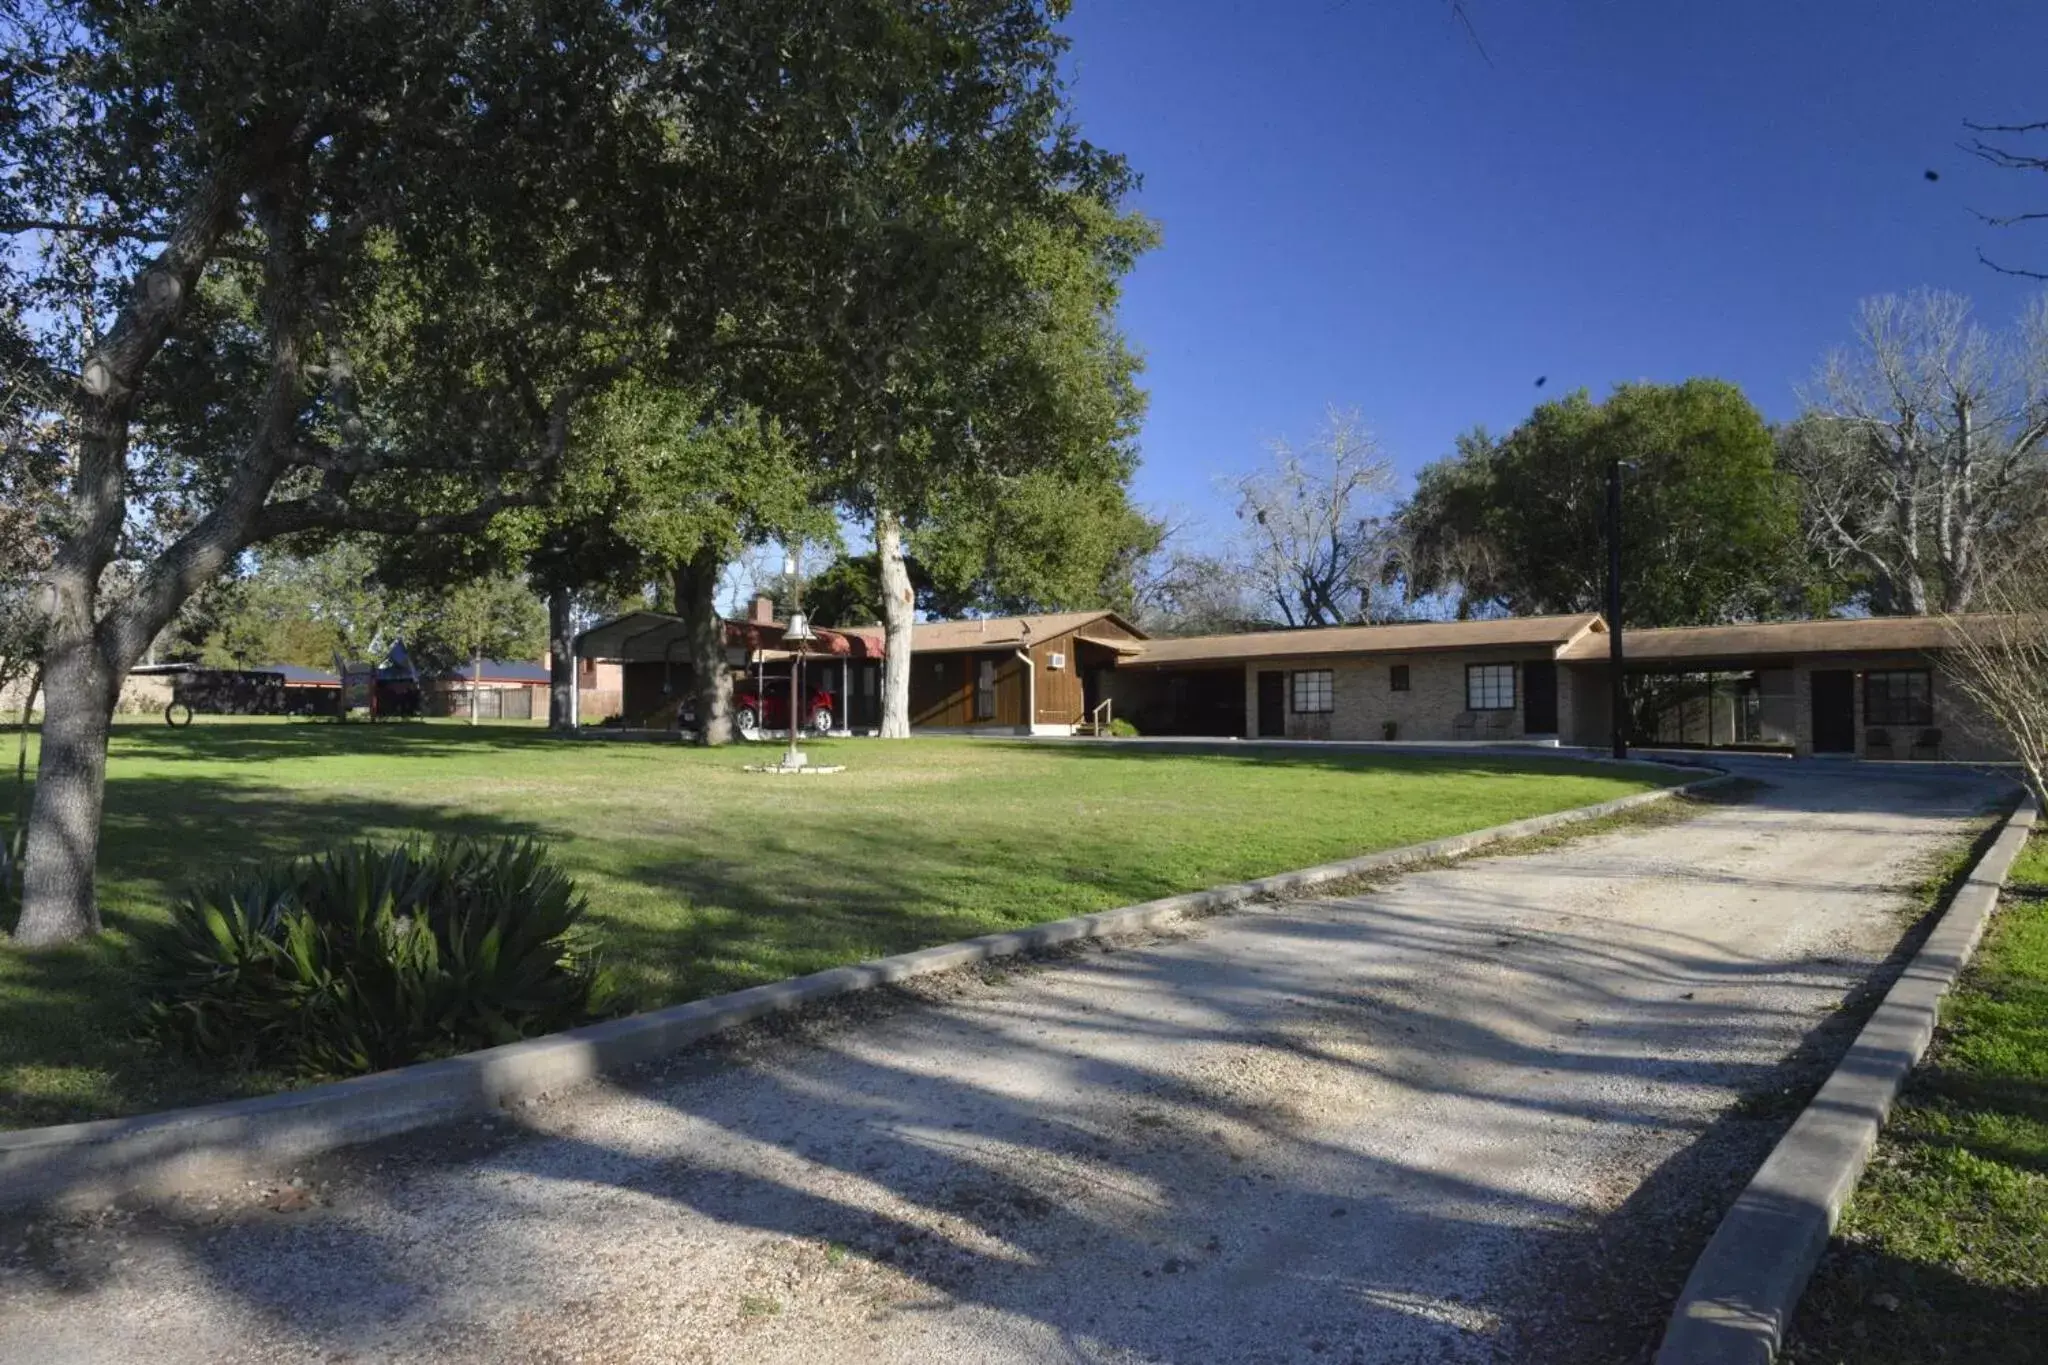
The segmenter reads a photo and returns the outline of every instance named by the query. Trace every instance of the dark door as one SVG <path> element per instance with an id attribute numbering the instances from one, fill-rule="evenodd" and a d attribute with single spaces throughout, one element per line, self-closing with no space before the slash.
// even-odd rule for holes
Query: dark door
<path id="1" fill-rule="evenodd" d="M 1263 737 L 1285 737 L 1285 673 L 1278 671 L 1261 671 L 1258 675 L 1258 736 Z"/>
<path id="2" fill-rule="evenodd" d="M 1527 661 L 1522 665 L 1524 694 L 1524 733 L 1528 735 L 1554 735 L 1558 732 L 1557 675 L 1555 662 L 1547 660 Z"/>
<path id="3" fill-rule="evenodd" d="M 1856 751 L 1854 720 L 1854 673 L 1847 670 L 1820 670 L 1811 673 L 1811 695 L 1813 750 L 1817 753 L 1852 753 Z"/>

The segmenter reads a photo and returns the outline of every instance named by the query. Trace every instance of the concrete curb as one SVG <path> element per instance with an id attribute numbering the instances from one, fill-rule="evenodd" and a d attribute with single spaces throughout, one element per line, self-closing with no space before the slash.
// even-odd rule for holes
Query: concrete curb
<path id="1" fill-rule="evenodd" d="M 1129 934 L 1378 871 L 1466 854 L 1493 844 L 1555 830 L 1735 780 L 1723 775 L 1450 837 L 1251 881 L 1197 891 L 842 967 L 459 1056 L 278 1094 L 139 1116 L 0 1133 L 0 1210 L 56 1201 L 100 1201 L 130 1192 L 158 1194 L 465 1117 L 482 1116 L 677 1052 L 690 1044 L 764 1016 L 861 990 L 1083 940 Z"/>
<path id="2" fill-rule="evenodd" d="M 2013 865 L 2039 816 L 2028 798 L 2022 801 L 1957 892 L 1945 913 L 1818 1093 L 1788 1130 L 1718 1226 L 1683 1287 L 1655 1359 L 1656 1365 L 1769 1365 L 1809 1279 L 1829 1242 L 1843 1206 L 1856 1187 L 1888 1113 L 1906 1078 L 1927 1049 L 1938 1021 L 1940 1003 L 1972 955 Z"/>

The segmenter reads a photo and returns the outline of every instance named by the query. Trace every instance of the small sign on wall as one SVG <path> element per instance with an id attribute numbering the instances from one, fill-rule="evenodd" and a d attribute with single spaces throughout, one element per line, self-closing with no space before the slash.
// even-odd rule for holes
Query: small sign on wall
<path id="1" fill-rule="evenodd" d="M 1059 670 L 1063 668 L 1065 663 L 1065 655 L 1061 652 L 1054 652 L 1049 655 L 1048 667 L 1052 670 Z"/>

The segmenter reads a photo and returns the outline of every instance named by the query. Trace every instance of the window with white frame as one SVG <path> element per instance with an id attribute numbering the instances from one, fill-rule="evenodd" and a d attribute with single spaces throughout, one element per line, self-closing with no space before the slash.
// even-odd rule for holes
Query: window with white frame
<path id="1" fill-rule="evenodd" d="M 1468 665 L 1466 670 L 1467 688 L 1467 709 L 1474 711 L 1494 711 L 1513 710 L 1516 706 L 1514 665 L 1510 663 Z"/>
<path id="2" fill-rule="evenodd" d="M 1329 713 L 1333 708 L 1333 672 L 1329 670 L 1295 671 L 1292 676 L 1292 711 L 1298 714 Z"/>

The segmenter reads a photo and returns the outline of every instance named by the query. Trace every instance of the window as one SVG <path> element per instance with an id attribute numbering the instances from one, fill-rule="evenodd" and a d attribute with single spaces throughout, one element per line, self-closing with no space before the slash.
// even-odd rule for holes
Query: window
<path id="1" fill-rule="evenodd" d="M 974 715 L 976 720 L 993 720 L 996 713 L 996 663 L 989 659 L 981 659 L 979 663 L 975 691 Z"/>
<path id="2" fill-rule="evenodd" d="M 1931 726 L 1934 720 L 1931 691 L 1931 673 L 1927 670 L 1870 671 L 1865 677 L 1865 725 Z"/>
<path id="3" fill-rule="evenodd" d="M 1392 665 L 1389 671 L 1390 692 L 1407 692 L 1411 690 L 1410 675 L 1410 667 L 1406 665 Z"/>
<path id="4" fill-rule="evenodd" d="M 1478 664 L 1467 666 L 1467 710 L 1479 711 L 1513 710 L 1516 704 L 1514 664 Z"/>
<path id="5" fill-rule="evenodd" d="M 1292 710 L 1297 714 L 1330 712 L 1333 708 L 1333 672 L 1328 670 L 1294 672 L 1292 676 Z"/>
<path id="6" fill-rule="evenodd" d="M 1049 655 L 1048 668 L 1055 671 L 1063 669 L 1065 665 L 1065 656 L 1063 652 L 1053 652 Z"/>

